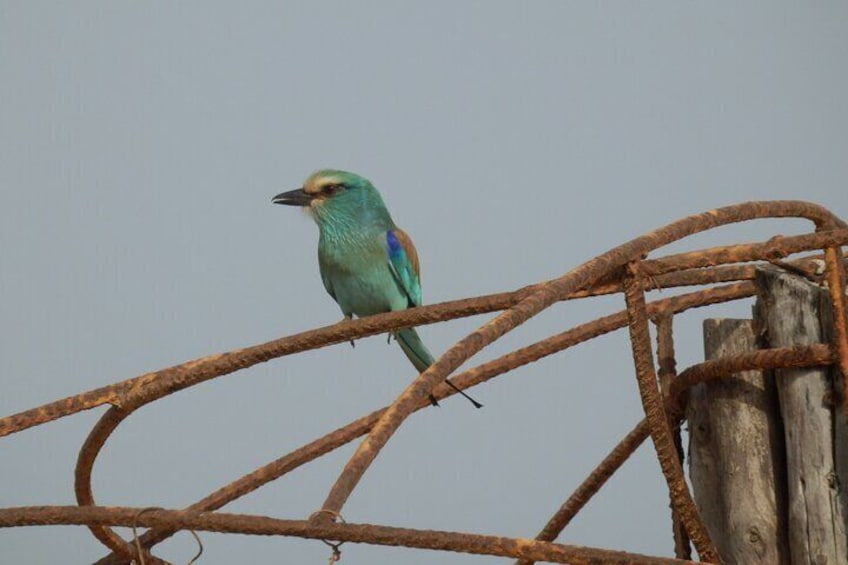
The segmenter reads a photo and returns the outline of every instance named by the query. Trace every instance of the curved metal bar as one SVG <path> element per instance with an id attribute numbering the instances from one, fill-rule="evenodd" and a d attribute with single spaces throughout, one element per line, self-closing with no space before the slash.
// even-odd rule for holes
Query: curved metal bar
<path id="1" fill-rule="evenodd" d="M 89 434 L 80 451 L 75 469 L 75 492 L 77 501 L 80 506 L 91 506 L 95 505 L 91 485 L 91 473 L 95 459 L 108 438 L 117 427 L 132 412 L 121 408 L 112 407 L 103 415 Z M 104 525 L 95 524 L 89 526 L 90 531 L 99 541 L 124 558 L 132 558 L 136 556 L 136 551 L 132 544 L 126 541 L 111 528 Z"/>

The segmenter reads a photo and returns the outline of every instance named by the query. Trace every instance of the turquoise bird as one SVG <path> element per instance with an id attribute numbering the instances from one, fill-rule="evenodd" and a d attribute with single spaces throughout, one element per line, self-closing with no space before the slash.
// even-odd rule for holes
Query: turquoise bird
<path id="1" fill-rule="evenodd" d="M 422 297 L 418 254 L 409 236 L 395 224 L 380 194 L 370 181 L 354 173 L 338 170 L 321 170 L 312 174 L 300 188 L 279 194 L 272 199 L 272 203 L 304 207 L 319 226 L 318 258 L 321 277 L 325 289 L 339 305 L 346 319 L 405 309 L 421 305 Z M 419 372 L 425 371 L 435 361 L 413 327 L 396 331 L 393 335 L 406 355 Z M 446 381 L 478 408 L 482 405 Z M 431 402 L 437 406 L 435 399 L 431 394 Z"/>

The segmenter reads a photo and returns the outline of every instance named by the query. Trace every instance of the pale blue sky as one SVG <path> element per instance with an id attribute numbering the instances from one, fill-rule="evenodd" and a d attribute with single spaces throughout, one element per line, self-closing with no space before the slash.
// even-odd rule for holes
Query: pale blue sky
<path id="1" fill-rule="evenodd" d="M 312 170 L 329 166 L 359 171 L 380 188 L 397 222 L 412 234 L 422 257 L 425 303 L 512 289 L 562 274 L 593 255 L 682 216 L 745 200 L 795 198 L 815 201 L 848 218 L 848 6 L 843 2 L 356 2 L 40 2 L 0 2 L 0 414 L 4 415 L 200 356 L 249 345 L 338 321 L 339 310 L 321 286 L 315 256 L 317 231 L 305 214 L 269 203 L 273 194 L 297 187 Z M 348 521 L 532 537 L 578 483 L 641 417 L 626 335 L 618 333 L 504 376 L 473 391 L 487 407 L 477 412 L 459 398 L 412 417 L 384 450 L 343 511 Z M 221 485 L 393 399 L 415 374 L 399 349 L 379 337 L 266 363 L 171 396 L 134 414 L 109 441 L 94 471 L 95 496 L 101 504 L 182 508 Z M 643 447 L 559 539 L 565 542 L 671 556 L 667 494 L 650 447 Z M 0 440 L 0 506 L 72 503 L 75 454 L 102 410 L 94 410 Z M 354 445 L 309 465 L 226 508 L 234 511 L 301 519 L 318 509 Z M 105 553 L 84 527 L 0 530 L 0 561 L 19 563 L 92 562 Z M 207 550 L 200 563 L 323 562 L 329 551 L 318 541 L 201 534 Z M 621 297 L 556 306 L 475 357 L 473 364 L 622 307 Z M 484 563 L 474 556 L 347 545 L 344 563 Z M 720 231 L 683 246 L 758 239 L 807 229 L 801 222 L 772 221 Z M 426 326 L 421 336 L 438 354 L 489 317 Z M 699 327 L 702 311 L 677 322 L 681 368 L 701 359 Z M 183 533 L 159 547 L 160 556 L 180 564 L 193 555 L 194 541 Z M 709 315 L 745 315 L 748 303 Z"/>

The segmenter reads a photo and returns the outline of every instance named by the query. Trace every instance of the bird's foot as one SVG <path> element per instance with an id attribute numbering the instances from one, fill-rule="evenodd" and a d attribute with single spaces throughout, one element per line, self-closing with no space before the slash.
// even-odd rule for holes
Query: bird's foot
<path id="1" fill-rule="evenodd" d="M 353 317 L 352 315 L 345 314 L 343 318 L 338 322 L 341 323 L 351 321 Z M 350 341 L 352 348 L 355 348 L 355 342 L 352 338 Z"/>

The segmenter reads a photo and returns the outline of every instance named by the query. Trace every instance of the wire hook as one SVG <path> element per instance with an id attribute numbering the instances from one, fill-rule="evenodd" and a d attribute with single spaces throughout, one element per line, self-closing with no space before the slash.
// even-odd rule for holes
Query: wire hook
<path id="1" fill-rule="evenodd" d="M 341 552 L 340 548 L 344 541 L 336 542 L 335 543 L 325 539 L 321 539 L 321 541 L 332 549 L 332 553 L 328 560 L 328 564 L 331 565 L 341 560 Z M 340 513 L 329 509 L 321 509 L 312 513 L 309 518 L 310 521 L 322 513 L 330 514 L 334 521 L 337 520 L 343 523 L 347 523 Z"/>

